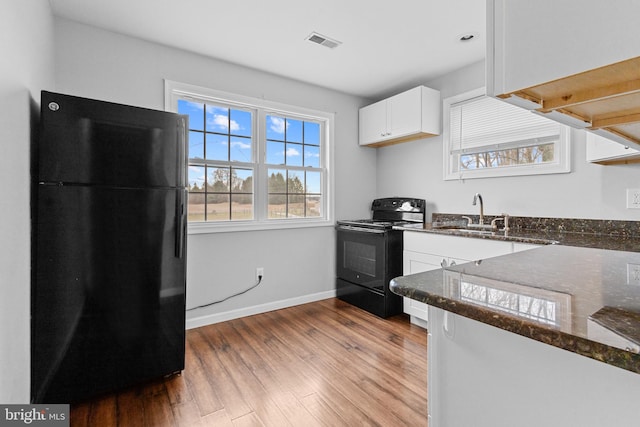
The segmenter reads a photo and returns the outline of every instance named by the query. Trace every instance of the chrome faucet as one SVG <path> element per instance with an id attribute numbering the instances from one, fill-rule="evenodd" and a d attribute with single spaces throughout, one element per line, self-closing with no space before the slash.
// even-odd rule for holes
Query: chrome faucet
<path id="1" fill-rule="evenodd" d="M 476 206 L 478 199 L 480 203 L 480 206 L 479 225 L 483 225 L 484 223 L 484 212 L 483 201 L 482 197 L 479 192 L 474 195 L 474 196 L 472 204 L 474 206 Z"/>

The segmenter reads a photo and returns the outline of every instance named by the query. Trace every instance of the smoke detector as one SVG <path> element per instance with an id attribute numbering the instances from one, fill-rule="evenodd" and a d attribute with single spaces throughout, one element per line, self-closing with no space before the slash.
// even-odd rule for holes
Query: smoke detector
<path id="1" fill-rule="evenodd" d="M 306 39 L 307 40 L 314 43 L 333 49 L 339 46 L 342 42 L 329 38 L 313 31 Z"/>

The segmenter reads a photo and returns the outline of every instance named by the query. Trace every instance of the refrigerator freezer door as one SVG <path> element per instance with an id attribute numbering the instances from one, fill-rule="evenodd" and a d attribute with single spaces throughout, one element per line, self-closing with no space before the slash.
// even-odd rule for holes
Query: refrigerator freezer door
<path id="1" fill-rule="evenodd" d="M 73 183 L 125 187 L 185 187 L 186 118 L 172 113 L 76 97 L 43 91 L 42 96 L 41 139 L 38 158 L 38 182 Z"/>
<path id="2" fill-rule="evenodd" d="M 176 217 L 183 190 L 161 189 L 118 189 L 99 187 L 39 185 L 37 221 L 35 280 L 32 301 L 32 390 L 34 402 L 59 403 L 76 402 L 94 395 L 179 371 L 184 368 L 185 330 L 185 262 L 176 251 L 176 238 L 184 239 L 184 232 L 175 228 L 183 222 Z"/>

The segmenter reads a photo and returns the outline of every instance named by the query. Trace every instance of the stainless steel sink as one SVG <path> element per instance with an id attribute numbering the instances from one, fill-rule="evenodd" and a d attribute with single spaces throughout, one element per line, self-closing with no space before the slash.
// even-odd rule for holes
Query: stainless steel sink
<path id="1" fill-rule="evenodd" d="M 485 229 L 472 228 L 452 227 L 448 227 L 433 227 L 433 230 L 437 230 L 450 232 L 463 234 L 486 235 L 500 235 L 504 234 L 497 230 Z"/>

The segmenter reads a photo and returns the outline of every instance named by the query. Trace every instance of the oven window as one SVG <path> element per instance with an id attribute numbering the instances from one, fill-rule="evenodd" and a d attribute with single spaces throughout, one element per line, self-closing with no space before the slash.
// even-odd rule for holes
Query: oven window
<path id="1" fill-rule="evenodd" d="M 375 277 L 376 273 L 376 246 L 374 245 L 350 241 L 345 241 L 344 246 L 344 257 L 343 264 L 346 269 L 371 276 L 371 277 Z"/>

